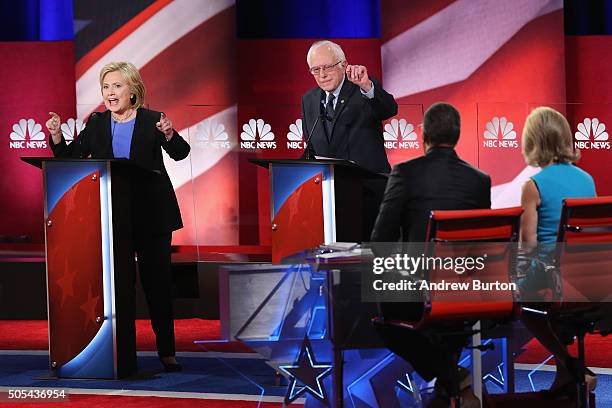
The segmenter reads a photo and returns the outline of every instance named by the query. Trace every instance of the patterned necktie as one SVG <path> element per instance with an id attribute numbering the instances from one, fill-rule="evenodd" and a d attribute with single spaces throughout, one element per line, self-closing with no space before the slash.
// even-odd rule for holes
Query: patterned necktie
<path id="1" fill-rule="evenodd" d="M 328 138 L 331 138 L 332 128 L 332 124 L 335 112 L 334 108 L 334 104 L 333 104 L 335 97 L 333 93 L 329 93 L 327 99 L 326 109 L 326 113 L 324 123 Z"/>

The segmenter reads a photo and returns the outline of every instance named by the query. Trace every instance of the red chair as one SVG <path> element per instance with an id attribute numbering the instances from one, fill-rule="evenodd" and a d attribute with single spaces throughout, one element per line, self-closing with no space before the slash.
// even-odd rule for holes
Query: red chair
<path id="1" fill-rule="evenodd" d="M 450 256 L 458 256 L 457 251 L 478 256 L 485 252 L 489 255 L 485 270 L 477 272 L 479 278 L 486 281 L 498 281 L 509 284 L 515 271 L 516 246 L 499 245 L 499 242 L 519 242 L 520 217 L 523 211 L 521 207 L 503 208 L 505 209 L 484 210 L 432 211 L 427 234 L 427 241 L 441 244 L 430 246 L 433 256 L 445 256 L 448 251 L 454 252 Z M 487 319 L 502 320 L 514 317 L 517 313 L 513 291 L 502 292 L 484 291 L 464 291 L 460 294 L 436 291 L 429 291 L 429 303 L 421 323 L 444 320 L 472 320 Z M 430 271 L 430 281 L 453 280 L 459 281 L 472 279 L 474 275 L 464 274 L 460 275 L 448 270 Z M 469 242 L 469 247 L 461 245 L 460 242 Z"/>
<path id="2" fill-rule="evenodd" d="M 564 199 L 557 239 L 557 250 L 555 254 L 555 263 L 560 272 L 562 297 L 563 301 L 561 308 L 573 307 L 576 302 L 587 302 L 596 303 L 604 300 L 612 294 L 609 288 L 610 277 L 606 272 L 611 266 L 612 256 L 611 246 L 607 243 L 612 243 L 612 196 L 606 197 Z"/>
<path id="3" fill-rule="evenodd" d="M 486 268 L 478 272 L 459 274 L 452 270 L 428 270 L 428 282 L 436 282 L 442 280 L 457 282 L 470 280 L 477 276 L 485 281 L 494 280 L 511 284 L 515 268 L 516 252 L 516 245 L 500 245 L 500 242 L 519 242 L 520 217 L 523 211 L 520 207 L 502 209 L 435 211 L 431 212 L 427 235 L 427 256 L 441 257 L 466 255 L 479 256 L 486 250 L 489 256 L 486 262 Z M 420 318 L 410 321 L 389 319 L 384 316 L 374 319 L 374 324 L 380 326 L 393 326 L 408 330 L 422 330 L 429 326 L 453 322 L 446 333 L 437 331 L 443 336 L 469 336 L 479 332 L 472 330 L 473 322 L 483 319 L 506 320 L 513 318 L 517 312 L 513 291 L 497 294 L 492 297 L 481 291 L 472 291 L 454 292 L 431 290 L 424 294 L 424 304 Z M 453 407 L 460 407 L 458 378 L 450 392 Z M 481 350 L 486 347 L 478 346 Z"/>
<path id="4" fill-rule="evenodd" d="M 610 275 L 612 268 L 612 196 L 564 199 L 557 240 L 557 250 L 555 254 L 555 263 L 560 275 L 561 285 L 562 301 L 549 311 L 551 318 L 570 328 L 577 339 L 578 347 L 579 384 L 578 395 L 579 407 L 588 407 L 589 402 L 585 380 L 585 359 L 584 338 L 587 333 L 606 335 L 612 332 L 612 306 L 606 300 L 612 293 L 610 282 Z"/>

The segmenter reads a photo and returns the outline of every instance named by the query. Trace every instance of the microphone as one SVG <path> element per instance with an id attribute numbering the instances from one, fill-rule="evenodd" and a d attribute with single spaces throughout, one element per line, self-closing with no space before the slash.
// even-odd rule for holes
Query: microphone
<path id="1" fill-rule="evenodd" d="M 321 120 L 324 114 L 325 113 L 321 112 L 320 113 L 317 117 L 313 126 L 311 129 L 307 139 L 305 143 L 305 151 L 303 156 L 303 159 L 308 160 L 315 160 L 314 153 L 313 155 L 314 150 L 311 145 L 310 142 L 315 130 L 317 125 Z"/>

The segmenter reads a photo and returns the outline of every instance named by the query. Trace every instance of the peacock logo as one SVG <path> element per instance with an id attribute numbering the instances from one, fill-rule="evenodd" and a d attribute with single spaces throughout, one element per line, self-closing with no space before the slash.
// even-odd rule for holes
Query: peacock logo
<path id="1" fill-rule="evenodd" d="M 36 123 L 34 119 L 30 118 L 31 119 L 22 119 L 17 123 L 12 126 L 12 131 L 9 136 L 10 140 L 10 144 L 9 147 L 15 149 L 42 149 L 47 148 L 48 145 L 46 140 L 46 136 L 42 131 L 42 126 L 38 123 Z"/>
<path id="2" fill-rule="evenodd" d="M 518 141 L 516 140 L 517 136 L 513 123 L 508 121 L 506 117 L 502 116 L 501 118 L 496 116 L 491 119 L 491 121 L 487 122 L 484 134 L 483 147 L 488 148 L 519 148 Z"/>
<path id="3" fill-rule="evenodd" d="M 588 150 L 589 149 L 610 149 L 610 143 L 608 140 L 609 136 L 606 130 L 606 125 L 597 118 L 585 118 L 582 122 L 577 125 L 577 130 L 574 135 L 575 141 L 575 148 Z"/>
<path id="4" fill-rule="evenodd" d="M 276 149 L 275 135 L 272 131 L 271 126 L 262 119 L 250 119 L 242 128 L 243 130 L 240 135 L 241 142 L 240 143 L 241 148 L 246 149 Z"/>
<path id="5" fill-rule="evenodd" d="M 287 149 L 304 149 L 305 145 L 303 137 L 302 119 L 298 119 L 289 125 L 289 131 L 287 134 Z"/>
<path id="6" fill-rule="evenodd" d="M 385 148 L 390 149 L 417 149 L 421 147 L 417 140 L 417 136 L 414 125 L 410 123 L 408 123 L 406 119 L 396 119 L 394 118 L 384 126 L 383 136 Z"/>
<path id="7" fill-rule="evenodd" d="M 61 125 L 61 130 L 65 140 L 68 143 L 72 142 L 81 132 L 85 127 L 82 119 L 78 119 L 69 118 L 66 122 Z"/>
<path id="8" fill-rule="evenodd" d="M 224 125 L 213 120 L 206 120 L 197 125 L 195 138 L 196 140 L 196 146 L 203 148 L 224 149 L 229 149 L 231 148 L 229 140 L 229 136 Z"/>

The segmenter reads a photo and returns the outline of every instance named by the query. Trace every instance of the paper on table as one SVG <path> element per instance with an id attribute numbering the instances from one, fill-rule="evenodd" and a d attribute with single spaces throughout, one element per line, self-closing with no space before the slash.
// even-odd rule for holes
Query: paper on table
<path id="1" fill-rule="evenodd" d="M 329 244 L 321 245 L 321 249 L 337 250 L 341 251 L 346 250 L 350 250 L 355 248 L 359 245 L 358 244 L 353 242 L 333 242 Z"/>
<path id="2" fill-rule="evenodd" d="M 351 163 L 355 164 L 355 162 L 351 160 L 338 158 L 329 157 L 323 156 L 318 156 L 316 155 L 314 156 L 316 160 L 324 160 L 343 161 L 347 161 Z"/>

